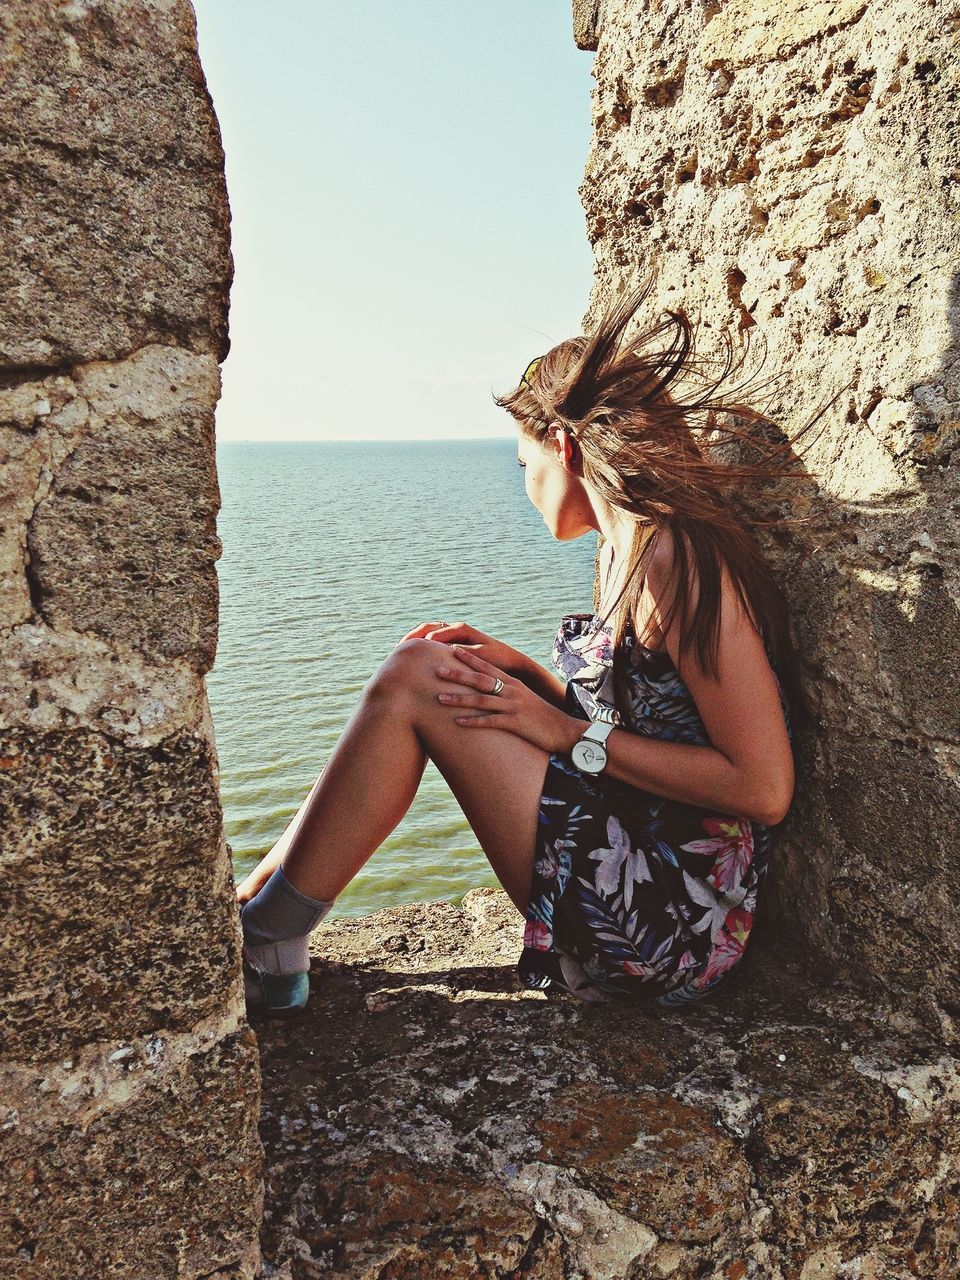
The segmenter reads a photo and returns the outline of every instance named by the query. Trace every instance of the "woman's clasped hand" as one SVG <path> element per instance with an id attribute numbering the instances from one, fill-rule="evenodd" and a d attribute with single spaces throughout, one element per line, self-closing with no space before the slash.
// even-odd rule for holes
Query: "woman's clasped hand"
<path id="1" fill-rule="evenodd" d="M 468 728 L 484 727 L 505 730 L 551 753 L 568 751 L 583 733 L 584 723 L 540 696 L 514 673 L 523 672 L 530 660 L 521 652 L 463 622 L 443 624 L 428 621 L 407 633 L 401 641 L 420 638 L 432 639 L 448 645 L 452 661 L 439 660 L 436 668 L 438 701 L 454 710 L 456 723 Z M 497 694 L 492 692 L 499 678 L 503 686 Z"/>
<path id="2" fill-rule="evenodd" d="M 512 675 L 521 676 L 530 665 L 530 659 L 522 652 L 462 621 L 452 622 L 433 621 L 422 623 L 405 634 L 397 644 L 413 639 L 422 638 L 432 639 L 448 645 L 457 645 L 462 649 L 468 649 L 479 657 Z"/>

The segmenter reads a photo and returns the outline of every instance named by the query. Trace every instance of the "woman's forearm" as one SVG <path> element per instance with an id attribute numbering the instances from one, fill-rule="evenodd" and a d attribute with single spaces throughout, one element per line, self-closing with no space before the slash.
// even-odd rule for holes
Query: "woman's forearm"
<path id="1" fill-rule="evenodd" d="M 776 780 L 758 777 L 738 766 L 713 746 L 669 742 L 616 728 L 606 739 L 607 762 L 603 774 L 666 798 L 771 825 L 783 820 L 792 798 L 793 778 Z M 560 749 L 568 753 L 585 731 L 584 721 L 570 717 L 569 737 Z"/>

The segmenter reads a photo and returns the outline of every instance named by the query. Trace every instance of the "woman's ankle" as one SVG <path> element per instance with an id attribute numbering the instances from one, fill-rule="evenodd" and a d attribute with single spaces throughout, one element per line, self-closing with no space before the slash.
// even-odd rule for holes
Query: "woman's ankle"
<path id="1" fill-rule="evenodd" d="M 255 968 L 271 975 L 278 976 L 310 971 L 309 934 L 277 941 L 255 945 L 245 941 L 243 950 L 244 958 Z"/>
<path id="2" fill-rule="evenodd" d="M 245 945 L 253 951 L 286 941 L 306 938 L 332 908 L 335 902 L 313 899 L 301 893 L 286 878 L 278 867 L 260 891 L 242 907 L 241 916 Z"/>

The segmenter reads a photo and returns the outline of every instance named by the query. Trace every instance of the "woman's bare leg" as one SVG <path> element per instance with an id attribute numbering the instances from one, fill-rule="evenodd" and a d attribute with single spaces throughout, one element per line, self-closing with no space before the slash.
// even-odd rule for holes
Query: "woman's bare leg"
<path id="1" fill-rule="evenodd" d="M 524 911 L 531 876 L 541 791 L 548 753 L 513 734 L 489 728 L 466 728 L 455 723 L 460 709 L 439 704 L 436 694 L 444 689 L 454 691 L 457 687 L 436 675 L 437 666 L 457 664 L 448 646 L 430 640 L 416 639 L 402 643 L 384 663 L 365 688 L 358 705 L 307 799 L 280 863 L 287 879 L 304 895 L 322 901 L 334 900 L 403 818 L 417 791 L 427 759 L 432 758 L 459 802 L 497 876 L 519 909 Z"/>
<path id="2" fill-rule="evenodd" d="M 242 903 L 250 900 L 268 880 L 273 872 L 281 863 L 283 857 L 287 850 L 320 781 L 321 771 L 299 808 L 278 839 L 268 852 L 236 888 L 237 900 Z"/>

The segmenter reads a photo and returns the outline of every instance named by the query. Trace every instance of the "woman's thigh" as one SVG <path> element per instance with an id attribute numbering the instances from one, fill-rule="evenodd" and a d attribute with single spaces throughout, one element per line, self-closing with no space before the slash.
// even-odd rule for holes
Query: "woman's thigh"
<path id="1" fill-rule="evenodd" d="M 541 793 L 549 758 L 548 752 L 505 730 L 458 725 L 455 717 L 470 712 L 441 704 L 436 694 L 455 687 L 435 674 L 438 666 L 456 667 L 456 659 L 447 646 L 434 641 L 420 639 L 404 642 L 381 670 L 378 679 L 404 703 L 424 749 L 452 790 L 499 880 L 521 913 L 526 909 L 535 851 Z"/>

